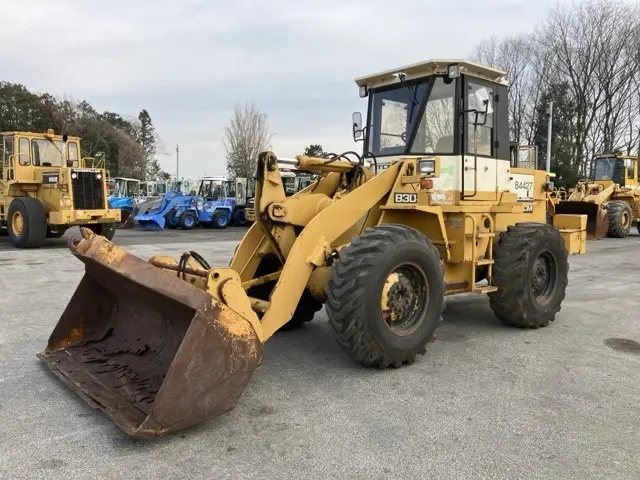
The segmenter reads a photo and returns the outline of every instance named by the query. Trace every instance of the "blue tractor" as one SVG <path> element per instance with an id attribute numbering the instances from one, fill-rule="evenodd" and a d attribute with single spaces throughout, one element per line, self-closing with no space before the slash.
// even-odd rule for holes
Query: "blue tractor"
<path id="1" fill-rule="evenodd" d="M 111 177 L 108 182 L 107 187 L 109 191 L 108 202 L 109 208 L 121 210 L 121 222 L 120 226 L 133 226 L 133 223 L 130 221 L 137 212 L 137 205 L 136 200 L 140 193 L 140 180 L 131 178 L 119 177 Z"/>
<path id="2" fill-rule="evenodd" d="M 158 207 L 148 209 L 136 215 L 135 220 L 144 228 L 150 230 L 158 230 L 166 227 L 171 229 L 178 228 L 189 230 L 200 224 L 203 228 L 225 228 L 230 224 L 235 207 L 235 199 L 229 197 L 227 179 L 223 177 L 204 177 L 199 180 L 198 192 L 192 190 L 188 195 L 177 190 L 173 190 L 164 195 Z"/>

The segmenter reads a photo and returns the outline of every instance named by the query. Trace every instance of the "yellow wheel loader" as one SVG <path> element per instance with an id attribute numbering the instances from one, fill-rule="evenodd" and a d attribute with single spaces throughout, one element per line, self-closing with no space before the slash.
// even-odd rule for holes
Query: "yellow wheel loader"
<path id="1" fill-rule="evenodd" d="M 602 154 L 595 157 L 593 162 L 591 178 L 578 181 L 575 187 L 566 200 L 560 201 L 555 207 L 555 213 L 566 214 L 584 214 L 588 216 L 587 230 L 589 238 L 600 239 L 606 236 L 616 238 L 624 238 L 629 235 L 633 223 L 637 222 L 638 231 L 640 234 L 640 173 L 638 169 L 638 157 L 616 154 Z"/>
<path id="2" fill-rule="evenodd" d="M 68 228 L 76 225 L 84 226 L 109 239 L 113 238 L 116 226 L 120 220 L 120 210 L 108 208 L 106 180 L 107 173 L 103 165 L 87 165 L 96 159 L 88 157 L 80 158 L 80 138 L 56 134 L 50 129 L 43 134 L 24 132 L 2 132 L 2 161 L 0 165 L 0 230 L 6 230 L 14 246 L 19 248 L 40 247 L 47 237 L 61 237 Z"/>
<path id="3" fill-rule="evenodd" d="M 159 255 L 144 261 L 86 229 L 70 245 L 71 252 L 86 265 L 85 274 L 39 357 L 77 395 L 109 416 L 125 433 L 137 437 L 154 437 L 193 425 L 232 409 L 263 357 L 263 344 L 280 329 L 298 327 L 311 320 L 324 303 L 334 337 L 347 354 L 363 365 L 382 368 L 409 365 L 425 352 L 440 322 L 446 295 L 470 292 L 489 295 L 490 307 L 506 324 L 522 328 L 547 327 L 560 310 L 568 281 L 568 254 L 584 252 L 586 216 L 556 215 L 555 227 L 545 223 L 547 192 L 550 186 L 544 171 L 511 167 L 509 157 L 507 86 L 504 72 L 465 61 L 430 61 L 357 79 L 362 97 L 369 96 L 368 123 L 363 128 L 361 114 L 354 114 L 354 137 L 365 141 L 365 154 L 347 153 L 328 158 L 279 159 L 269 151 L 259 155 L 255 199 L 256 220 L 239 244 L 229 266 L 212 267 L 196 252 L 188 251 L 178 259 Z M 319 178 L 302 191 L 288 197 L 279 167 L 288 166 L 317 173 Z"/>

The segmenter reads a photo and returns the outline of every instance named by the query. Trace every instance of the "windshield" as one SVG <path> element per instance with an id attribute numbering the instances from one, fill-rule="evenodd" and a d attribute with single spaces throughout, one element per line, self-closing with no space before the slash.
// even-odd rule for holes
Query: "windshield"
<path id="1" fill-rule="evenodd" d="M 624 170 L 624 162 L 622 159 L 618 159 L 614 157 L 608 157 L 606 158 L 599 158 L 595 160 L 594 180 L 599 181 L 603 181 L 612 180 L 617 183 L 622 183 L 622 179 Z"/>
<path id="2" fill-rule="evenodd" d="M 227 191 L 226 187 L 225 182 L 219 181 L 210 181 L 206 180 L 201 182 L 199 190 L 198 195 L 203 197 L 207 200 L 211 200 L 215 201 L 227 197 Z"/>
<path id="3" fill-rule="evenodd" d="M 286 196 L 294 195 L 292 194 L 296 193 L 296 178 L 294 177 L 284 177 L 283 179 L 282 177 L 283 184 L 285 188 L 285 192 Z"/>
<path id="4" fill-rule="evenodd" d="M 452 154 L 454 145 L 455 103 L 456 82 L 445 83 L 444 77 L 432 77 L 421 78 L 418 82 L 399 83 L 390 88 L 386 87 L 372 93 L 369 116 L 369 149 L 375 156 L 394 155 L 406 153 L 433 153 Z M 407 145 L 415 131 L 411 145 Z"/>
<path id="5" fill-rule="evenodd" d="M 140 192 L 140 183 L 138 182 L 132 181 L 128 181 L 127 184 L 127 190 L 129 195 L 138 195 Z"/>
<path id="6" fill-rule="evenodd" d="M 32 141 L 33 161 L 35 166 L 40 166 L 63 167 L 62 152 L 64 144 L 60 141 L 52 141 L 40 139 L 33 139 Z"/>

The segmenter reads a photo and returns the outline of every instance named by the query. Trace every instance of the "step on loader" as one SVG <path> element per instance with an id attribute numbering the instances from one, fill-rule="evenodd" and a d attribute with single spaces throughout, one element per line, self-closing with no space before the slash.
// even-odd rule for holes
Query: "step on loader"
<path id="1" fill-rule="evenodd" d="M 39 357 L 64 383 L 91 405 L 103 411 L 126 433 L 135 437 L 155 437 L 199 423 L 233 408 L 263 356 L 263 344 L 280 329 L 302 327 L 325 305 L 332 333 L 347 355 L 366 366 L 399 368 L 424 354 L 441 320 L 445 295 L 471 292 L 489 295 L 491 309 L 508 325 L 523 328 L 546 327 L 561 309 L 568 281 L 568 255 L 586 251 L 586 216 L 557 215 L 553 226 L 546 224 L 547 194 L 550 186 L 544 171 L 510 167 L 506 83 L 503 72 L 465 61 L 430 61 L 357 79 L 361 95 L 369 97 L 368 125 L 363 126 L 360 113 L 353 114 L 354 139 L 366 141 L 364 156 L 351 152 L 319 158 L 303 156 L 279 160 L 273 152 L 263 152 L 258 159 L 255 203 L 256 221 L 247 231 L 227 267 L 213 267 L 196 252 L 188 251 L 178 259 L 159 255 L 144 261 L 85 228 L 70 244 L 71 252 L 85 264 L 85 274 Z M 279 168 L 285 165 L 316 173 L 317 181 L 288 197 Z"/>

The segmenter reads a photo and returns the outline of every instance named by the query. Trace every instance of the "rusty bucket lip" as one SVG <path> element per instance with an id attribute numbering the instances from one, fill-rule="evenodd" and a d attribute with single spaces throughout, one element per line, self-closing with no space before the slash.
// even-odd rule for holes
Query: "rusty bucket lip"
<path id="1" fill-rule="evenodd" d="M 84 325 L 82 336 L 75 340 L 69 334 L 76 324 L 72 307 L 64 322 L 65 315 L 74 299 L 85 298 L 87 291 L 74 294 L 50 337 L 46 348 L 36 355 L 56 377 L 94 409 L 99 409 L 128 436 L 136 438 L 157 438 L 199 424 L 233 409 L 264 355 L 264 345 L 251 325 L 248 330 L 253 334 L 236 338 L 228 326 L 237 321 L 250 321 L 223 304 L 218 302 L 207 292 L 133 255 L 89 229 L 83 228 L 69 240 L 69 250 L 86 265 L 82 283 L 100 278 L 100 288 L 109 292 L 113 287 L 114 278 L 105 269 L 125 277 L 131 282 L 174 301 L 193 312 L 193 318 L 181 327 L 184 334 L 175 348 L 168 351 L 169 364 L 158 371 L 164 374 L 158 388 L 154 386 L 148 407 L 140 408 L 133 399 L 114 391 L 114 381 L 110 373 L 98 372 L 83 362 L 81 349 L 73 351 L 85 342 L 103 342 L 91 334 L 92 328 Z M 234 315 L 237 319 L 218 322 L 226 314 Z M 131 372 L 136 375 L 143 371 L 131 363 Z M 217 366 L 220 370 L 212 376 L 206 373 Z M 227 360 L 227 355 L 234 359 L 232 371 Z M 81 304 L 75 307 L 83 311 L 85 307 Z M 97 325 L 108 325 L 99 319 Z M 115 329 L 121 320 L 114 320 Z M 207 350 L 206 345 L 217 346 Z M 150 277 L 157 281 L 150 284 Z M 145 296 L 140 302 L 149 301 Z M 185 372 L 193 372 L 186 377 Z"/>

